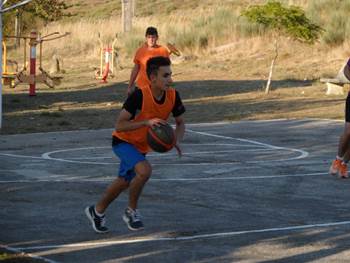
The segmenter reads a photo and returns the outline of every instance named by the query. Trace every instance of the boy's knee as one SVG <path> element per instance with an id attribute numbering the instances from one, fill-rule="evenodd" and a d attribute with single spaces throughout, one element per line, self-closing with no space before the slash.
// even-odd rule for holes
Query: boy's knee
<path id="1" fill-rule="evenodd" d="M 142 177 L 142 178 L 147 179 L 151 176 L 152 170 L 152 168 L 148 161 L 142 161 L 136 165 L 135 170 L 136 174 L 137 174 Z"/>

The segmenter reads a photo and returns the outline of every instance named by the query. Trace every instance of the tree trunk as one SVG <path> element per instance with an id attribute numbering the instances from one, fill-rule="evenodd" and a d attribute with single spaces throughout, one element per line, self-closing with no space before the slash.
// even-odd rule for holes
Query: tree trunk
<path id="1" fill-rule="evenodd" d="M 19 9 L 16 10 L 15 19 L 15 35 L 17 38 L 15 40 L 15 48 L 20 47 L 20 40 L 19 36 L 21 35 L 21 25 L 22 27 L 21 23 L 22 13 Z"/>
<path id="2" fill-rule="evenodd" d="M 121 0 L 122 4 L 122 32 L 130 32 L 132 28 L 132 0 Z"/>
<path id="3" fill-rule="evenodd" d="M 18 37 L 19 35 L 19 14 L 17 9 L 15 16 L 15 36 Z M 19 47 L 19 38 L 16 38 L 15 41 L 15 47 Z"/>
<path id="4" fill-rule="evenodd" d="M 270 90 L 270 86 L 273 72 L 274 65 L 276 60 L 278 56 L 278 42 L 277 37 L 274 42 L 275 51 L 275 55 L 271 63 L 269 75 L 265 91 L 265 94 L 268 94 Z"/>

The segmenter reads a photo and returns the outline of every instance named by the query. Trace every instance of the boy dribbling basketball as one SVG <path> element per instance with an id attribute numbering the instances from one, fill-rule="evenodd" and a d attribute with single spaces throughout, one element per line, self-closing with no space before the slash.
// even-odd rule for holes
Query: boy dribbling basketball
<path id="1" fill-rule="evenodd" d="M 147 141 L 146 136 L 148 128 L 157 125 L 161 123 L 165 123 L 171 112 L 175 120 L 176 125 L 175 132 L 177 142 L 175 147 L 181 157 L 181 150 L 178 144 L 182 139 L 185 131 L 185 125 L 183 117 L 185 110 L 178 92 L 174 89 L 169 87 L 172 83 L 172 75 L 169 58 L 163 57 L 155 57 L 148 60 L 147 65 L 147 75 L 151 82 L 149 89 L 138 89 L 128 97 L 116 121 L 112 144 L 114 153 L 120 158 L 119 176 L 113 181 L 97 204 L 86 208 L 85 212 L 92 224 L 94 230 L 99 233 L 105 233 L 109 231 L 105 224 L 105 211 L 111 202 L 115 200 L 123 190 L 129 189 L 129 199 L 128 206 L 125 211 L 123 218 L 130 230 L 139 230 L 144 228 L 138 209 L 137 211 L 139 197 L 145 184 L 151 176 L 152 170 L 151 165 L 146 158 L 146 154 L 150 151 Z"/>

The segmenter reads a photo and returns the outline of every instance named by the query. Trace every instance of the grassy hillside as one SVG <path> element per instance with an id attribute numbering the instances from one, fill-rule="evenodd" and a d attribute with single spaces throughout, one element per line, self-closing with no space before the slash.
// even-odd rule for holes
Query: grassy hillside
<path id="1" fill-rule="evenodd" d="M 178 0 L 172 1 L 156 0 L 150 1 L 136 0 L 135 13 L 132 32 L 128 34 L 121 34 L 121 1 L 113 0 L 91 0 L 87 1 L 77 0 L 68 0 L 67 3 L 72 6 L 68 11 L 75 15 L 60 22 L 51 24 L 39 30 L 45 33 L 55 31 L 72 32 L 69 43 L 61 44 L 57 42 L 48 43 L 49 50 L 53 51 L 66 49 L 78 53 L 91 55 L 96 53 L 96 38 L 99 31 L 106 43 L 111 42 L 117 32 L 119 36 L 119 47 L 123 49 L 123 54 L 128 57 L 132 56 L 135 49 L 143 40 L 144 29 L 149 25 L 156 25 L 160 30 L 161 40 L 174 42 L 181 49 L 195 55 L 211 52 L 215 47 L 232 43 L 243 38 L 260 37 L 267 37 L 266 32 L 261 27 L 248 23 L 240 14 L 242 10 L 253 4 L 261 4 L 267 2 L 262 0 L 249 1 L 245 0 L 228 0 L 224 1 L 206 0 Z M 350 23 L 347 17 L 350 10 L 350 0 L 312 0 L 308 1 L 302 0 L 282 0 L 286 4 L 292 4 L 301 6 L 311 19 L 323 27 L 325 31 L 321 39 L 321 44 L 333 47 L 338 47 L 343 45 L 347 48 L 346 44 L 350 30 Z"/>
<path id="2" fill-rule="evenodd" d="M 257 0 L 253 1 L 243 0 L 240 1 L 236 0 L 219 1 L 209 0 L 174 0 L 170 1 L 166 0 L 153 0 L 149 1 L 145 0 L 135 0 L 135 16 L 139 17 L 159 15 L 162 16 L 177 13 L 181 13 L 187 10 L 194 10 L 200 8 L 208 9 L 209 10 L 215 8 L 219 5 L 228 6 L 235 8 L 244 6 L 255 3 L 262 3 L 265 1 Z M 117 16 L 121 14 L 121 0 L 108 0 L 104 1 L 100 0 L 89 0 L 85 1 L 81 0 L 67 0 L 68 5 L 74 5 L 69 11 L 76 14 L 76 17 L 81 18 L 106 18 L 112 16 Z"/>
<path id="3" fill-rule="evenodd" d="M 112 42 L 117 32 L 118 36 L 117 46 L 123 66 L 130 66 L 134 52 L 143 40 L 144 31 L 147 26 L 152 25 L 158 27 L 160 34 L 160 42 L 164 44 L 169 41 L 175 43 L 183 53 L 186 60 L 195 61 L 201 66 L 224 56 L 223 62 L 231 65 L 237 64 L 237 60 L 247 60 L 246 65 L 253 59 L 255 64 L 261 65 L 260 72 L 265 70 L 271 58 L 270 34 L 260 27 L 249 23 L 239 14 L 251 4 L 262 4 L 266 1 L 230 0 L 223 1 L 205 0 L 177 0 L 173 1 L 155 0 L 151 1 L 137 0 L 132 32 L 125 34 L 121 33 L 121 21 L 120 17 L 121 1 L 81 0 L 66 1 L 74 6 L 70 10 L 75 16 L 60 22 L 51 24 L 40 30 L 45 34 L 55 31 L 64 32 L 71 32 L 70 37 L 61 40 L 45 43 L 45 59 L 51 58 L 54 53 L 58 53 L 66 61 L 65 65 L 75 67 L 89 64 L 90 68 L 99 63 L 99 45 L 97 37 L 99 33 L 105 45 Z M 333 75 L 349 55 L 348 28 L 348 21 L 346 17 L 350 10 L 350 0 L 335 1 L 331 0 L 285 0 L 284 3 L 298 5 L 305 9 L 309 17 L 324 27 L 325 31 L 319 42 L 312 46 L 305 45 L 286 39 L 282 40 L 281 52 L 278 63 L 293 69 L 285 71 L 286 77 L 299 78 L 298 74 L 302 71 L 305 78 L 317 78 L 325 74 Z M 244 69 L 240 65 L 239 69 L 243 74 L 248 75 L 252 73 L 250 68 Z M 340 8 L 334 8 L 336 4 Z"/>

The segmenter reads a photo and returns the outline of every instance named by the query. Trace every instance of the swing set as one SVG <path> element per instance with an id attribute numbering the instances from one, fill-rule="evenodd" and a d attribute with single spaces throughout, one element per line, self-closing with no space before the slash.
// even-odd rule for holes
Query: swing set
<path id="1" fill-rule="evenodd" d="M 70 34 L 69 32 L 62 34 L 58 32 L 54 32 L 44 36 L 40 36 L 36 31 L 32 31 L 29 36 L 4 36 L 4 40 L 12 38 L 18 38 L 24 40 L 23 51 L 23 68 L 19 72 L 16 68 L 16 71 L 9 71 L 8 67 L 7 52 L 6 41 L 3 41 L 2 45 L 3 47 L 3 77 L 2 75 L 3 84 L 10 86 L 8 87 L 14 88 L 20 84 L 29 84 L 29 96 L 36 96 L 36 83 L 45 83 L 48 87 L 53 88 L 61 83 L 62 76 L 51 76 L 43 69 L 42 64 L 42 47 L 44 41 L 50 41 L 58 39 L 66 36 Z M 36 48 L 39 43 L 39 68 L 40 73 L 36 74 Z M 26 44 L 29 39 L 30 52 L 29 65 L 29 75 L 27 69 L 28 65 L 27 58 L 27 48 Z"/>

